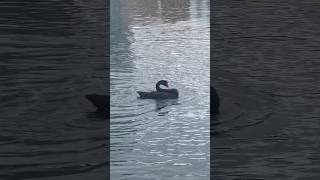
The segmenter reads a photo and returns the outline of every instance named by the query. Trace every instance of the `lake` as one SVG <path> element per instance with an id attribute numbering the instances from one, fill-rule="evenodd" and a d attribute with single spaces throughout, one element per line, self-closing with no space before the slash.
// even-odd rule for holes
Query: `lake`
<path id="1" fill-rule="evenodd" d="M 192 1 L 188 0 L 159 0 L 155 1 L 141 0 L 112 0 L 111 5 L 111 39 L 110 44 L 111 48 L 110 69 L 110 142 L 111 150 L 110 155 L 111 179 L 116 180 L 128 179 L 132 180 L 173 179 L 209 179 L 210 172 L 209 168 L 210 162 L 210 102 L 209 98 L 210 72 L 210 35 L 209 0 Z M 179 89 L 179 98 L 170 100 L 139 99 L 136 91 L 150 91 L 155 90 L 155 83 L 162 79 L 168 80 L 170 87 Z"/>
<path id="2" fill-rule="evenodd" d="M 107 74 L 106 14 L 106 2 L 102 0 L 86 1 L 82 0 L 64 1 L 58 0 L 48 1 L 42 1 L 2 0 L 0 4 L 0 90 L 1 94 L 0 109 L 0 142 L 1 146 L 0 155 L 0 179 L 52 179 L 56 180 L 63 179 L 107 179 L 108 175 L 107 142 L 107 134 L 106 117 L 95 114 L 95 109 L 83 96 L 88 93 L 107 93 L 106 78 Z"/>
<path id="3" fill-rule="evenodd" d="M 247 2 L 223 1 L 212 3 L 212 44 L 213 50 L 211 67 L 212 81 L 220 94 L 222 100 L 221 104 L 221 114 L 214 119 L 212 131 L 212 176 L 215 180 L 248 179 L 319 179 L 319 141 L 319 124 L 320 114 L 319 107 L 320 101 L 319 94 L 319 74 L 320 70 L 319 61 L 320 54 L 319 47 L 319 10 L 320 3 L 316 1 L 289 2 L 280 0 L 281 1 L 257 1 Z"/>

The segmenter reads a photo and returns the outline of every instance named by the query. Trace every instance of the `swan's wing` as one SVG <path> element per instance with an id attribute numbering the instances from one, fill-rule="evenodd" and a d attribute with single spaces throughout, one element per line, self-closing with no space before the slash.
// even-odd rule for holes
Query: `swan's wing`
<path id="1" fill-rule="evenodd" d="M 152 98 L 156 96 L 156 92 L 154 91 L 150 92 L 146 92 L 138 91 L 137 92 L 140 96 L 140 98 Z"/>

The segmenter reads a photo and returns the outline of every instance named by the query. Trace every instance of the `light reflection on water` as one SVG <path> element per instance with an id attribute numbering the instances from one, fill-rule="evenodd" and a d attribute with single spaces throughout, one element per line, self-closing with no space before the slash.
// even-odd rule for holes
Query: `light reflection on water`
<path id="1" fill-rule="evenodd" d="M 111 100 L 111 179 L 118 179 L 209 179 L 209 83 L 209 8 L 209 1 L 168 0 L 154 1 L 139 0 L 135 1 L 122 0 L 120 1 L 111 1 L 111 86 L 110 90 Z M 142 100 L 137 98 L 136 90 L 154 90 L 156 82 L 161 79 L 169 80 L 169 86 L 179 89 L 180 97 L 176 100 Z"/>

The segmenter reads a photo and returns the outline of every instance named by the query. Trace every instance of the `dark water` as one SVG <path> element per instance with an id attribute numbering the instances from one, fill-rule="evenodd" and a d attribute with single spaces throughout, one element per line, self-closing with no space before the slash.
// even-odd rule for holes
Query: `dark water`
<path id="1" fill-rule="evenodd" d="M 212 9 L 212 22 L 213 72 L 213 82 L 220 93 L 222 98 L 222 113 L 215 118 L 212 133 L 213 169 L 212 174 L 215 179 L 312 179 L 320 179 L 320 155 L 319 150 L 320 138 L 319 123 L 320 115 L 319 106 L 320 102 L 319 79 L 320 66 L 319 61 L 320 54 L 319 43 L 320 36 L 319 11 L 320 3 L 316 1 L 261 1 L 242 2 L 234 1 L 214 1 Z"/>
<path id="2" fill-rule="evenodd" d="M 93 92 L 102 93 L 107 93 L 106 80 L 107 69 L 106 50 L 106 5 L 104 0 L 84 1 L 80 0 L 66 1 L 59 0 L 45 1 L 36 1 L 2 0 L 0 4 L 0 87 L 1 96 L 0 107 L 0 142 L 1 146 L 0 153 L 0 179 L 93 179 L 107 179 L 106 130 L 107 132 L 105 117 L 96 115 L 92 106 L 84 98 L 84 94 Z"/>
<path id="3" fill-rule="evenodd" d="M 110 138 L 111 150 L 110 155 L 111 159 L 111 179 L 149 180 L 156 179 L 209 179 L 209 135 L 210 112 L 209 107 L 209 49 L 209 1 L 205 0 L 192 1 L 186 0 L 159 0 L 155 1 L 143 0 L 112 0 L 111 5 L 111 73 L 110 89 L 111 97 L 111 115 Z M 146 91 L 154 90 L 156 82 L 162 79 L 169 80 L 169 86 L 179 89 L 180 95 L 178 100 L 138 100 L 136 90 Z"/>

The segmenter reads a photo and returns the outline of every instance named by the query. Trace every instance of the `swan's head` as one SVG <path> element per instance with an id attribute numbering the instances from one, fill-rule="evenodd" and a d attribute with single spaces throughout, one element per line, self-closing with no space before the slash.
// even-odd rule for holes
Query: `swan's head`
<path id="1" fill-rule="evenodd" d="M 162 85 L 168 87 L 168 82 L 165 80 L 161 80 L 156 84 Z"/>

